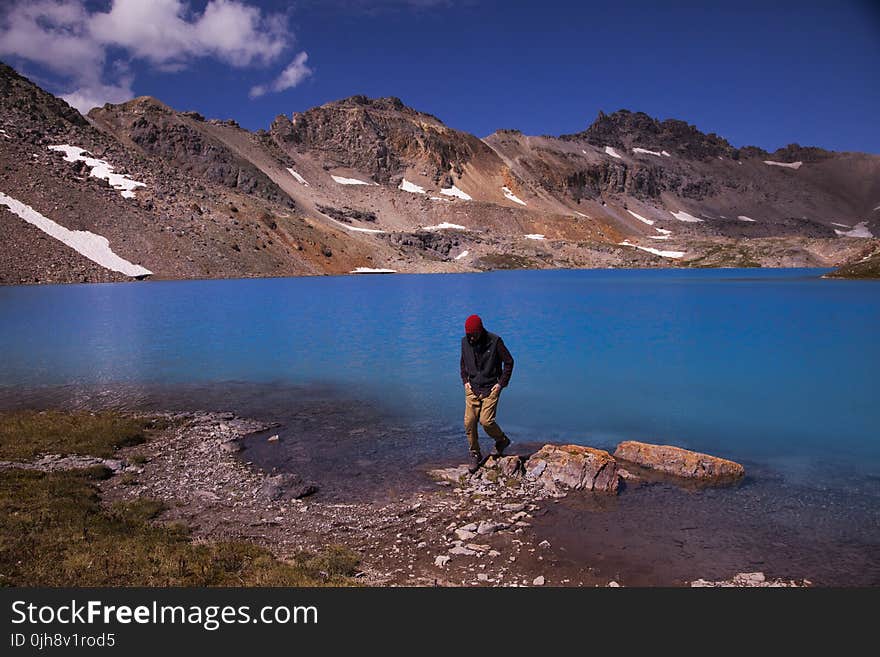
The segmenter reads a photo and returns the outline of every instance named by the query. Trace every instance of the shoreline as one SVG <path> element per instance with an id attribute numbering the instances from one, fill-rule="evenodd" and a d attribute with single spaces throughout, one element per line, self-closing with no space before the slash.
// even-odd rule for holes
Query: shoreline
<path id="1" fill-rule="evenodd" d="M 631 581 L 638 586 L 688 586 L 690 582 L 724 582 L 728 585 L 809 584 L 809 578 L 736 578 L 746 571 L 741 569 L 708 581 L 696 567 L 692 577 L 671 584 L 666 578 L 645 579 L 637 562 L 611 573 L 599 563 L 581 555 L 574 558 L 564 540 L 557 544 L 558 534 L 546 531 L 559 509 L 571 504 L 615 504 L 616 500 L 576 490 L 561 500 L 535 494 L 534 489 L 497 485 L 475 477 L 463 487 L 439 482 L 432 491 L 415 490 L 384 501 L 354 501 L 343 503 L 323 500 L 320 492 L 295 499 L 276 498 L 270 480 L 278 478 L 239 458 L 241 441 L 262 440 L 272 424 L 238 418 L 229 413 L 197 412 L 168 416 L 174 425 L 148 443 L 119 451 L 122 458 L 133 452 L 147 455 L 135 482 L 114 477 L 101 484 L 102 495 L 109 503 L 154 496 L 167 504 L 160 521 L 186 523 L 191 529 L 195 540 L 245 540 L 268 549 L 282 560 L 301 550 L 315 551 L 340 544 L 361 556 L 361 569 L 356 578 L 364 584 L 383 586 L 625 586 Z"/>
<path id="2" fill-rule="evenodd" d="M 619 495 L 575 490 L 560 498 L 519 475 L 511 482 L 496 466 L 461 480 L 459 435 L 445 432 L 421 442 L 439 447 L 413 450 L 412 431 L 431 431 L 431 425 L 388 424 L 367 405 L 354 403 L 341 408 L 323 394 L 301 392 L 292 413 L 277 415 L 277 399 L 253 391 L 262 403 L 229 411 L 228 391 L 213 399 L 179 392 L 133 402 L 127 394 L 110 401 L 130 400 L 111 414 L 161 426 L 148 441 L 103 455 L 116 475 L 93 483 L 103 509 L 153 500 L 164 509 L 157 517 L 160 527 L 186 526 L 194 546 L 236 541 L 266 550 L 284 563 L 303 553 L 324 553 L 339 548 L 360 558 L 360 569 L 353 581 L 375 586 L 589 586 L 681 587 L 694 583 L 744 586 L 811 582 L 814 586 L 875 586 L 880 584 L 880 561 L 876 552 L 879 490 L 876 479 L 847 477 L 847 470 L 829 471 L 836 488 L 791 481 L 771 464 L 745 460 L 746 477 L 729 486 L 707 486 L 647 472 L 624 463 Z M 15 468 L 53 469 L 64 450 L 45 448 Z M 547 442 L 519 440 L 507 451 L 522 463 Z M 99 414 L 92 395 L 56 413 Z M 87 467 L 89 458 L 71 456 L 63 469 Z M 436 480 L 429 475 L 436 468 L 454 473 L 451 481 Z M 136 584 L 139 569 L 129 573 Z"/>
<path id="3" fill-rule="evenodd" d="M 258 275 L 252 276 L 164 278 L 151 275 L 142 278 L 116 281 L 43 281 L 13 284 L 0 282 L 0 287 L 12 288 L 17 287 L 81 286 L 160 283 L 223 281 L 250 281 L 254 280 L 313 279 L 352 277 L 395 276 L 428 276 L 489 274 L 502 272 L 587 271 L 605 272 L 614 271 L 643 272 L 663 270 L 694 271 L 732 271 L 736 270 L 755 271 L 777 271 L 804 270 L 827 271 L 815 277 L 824 280 L 878 280 L 874 278 L 861 276 L 829 275 L 839 269 L 838 267 L 768 266 L 745 267 L 715 266 L 677 266 L 673 264 L 666 266 L 642 267 L 558 267 L 536 268 L 510 268 L 464 271 L 432 271 L 412 272 L 326 273 L 283 275 Z"/>

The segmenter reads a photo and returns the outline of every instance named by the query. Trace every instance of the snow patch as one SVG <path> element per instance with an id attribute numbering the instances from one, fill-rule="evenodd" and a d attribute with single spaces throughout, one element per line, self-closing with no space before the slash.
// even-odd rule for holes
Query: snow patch
<path id="1" fill-rule="evenodd" d="M 868 229 L 867 222 L 863 222 L 857 223 L 853 229 L 848 231 L 842 231 L 835 229 L 835 233 L 839 236 L 843 236 L 857 238 L 870 238 L 874 237 L 870 230 Z"/>
<path id="2" fill-rule="evenodd" d="M 703 219 L 698 218 L 691 215 L 683 211 L 676 212 L 671 213 L 673 217 L 680 221 L 693 223 L 698 222 L 703 222 Z"/>
<path id="3" fill-rule="evenodd" d="M 851 228 L 851 226 L 847 224 L 844 224 L 835 222 L 831 222 L 832 225 L 834 225 L 846 228 Z"/>
<path id="4" fill-rule="evenodd" d="M 309 187 L 310 185 L 300 174 L 291 168 L 287 168 L 287 171 L 300 183 L 305 186 Z"/>
<path id="5" fill-rule="evenodd" d="M 152 272 L 139 265 L 134 264 L 115 254 L 109 246 L 109 241 L 103 236 L 86 231 L 70 230 L 44 216 L 29 206 L 0 192 L 0 205 L 4 205 L 28 223 L 33 225 L 52 237 L 72 248 L 85 257 L 103 267 L 133 277 L 143 276 L 152 274 Z"/>
<path id="6" fill-rule="evenodd" d="M 662 150 L 661 153 L 662 156 L 667 157 L 671 157 L 670 152 L 669 154 L 666 150 Z"/>
<path id="7" fill-rule="evenodd" d="M 661 235 L 647 236 L 651 239 L 664 240 L 670 239 L 672 232 L 671 230 L 663 229 L 655 226 L 655 230 L 662 234 Z"/>
<path id="8" fill-rule="evenodd" d="M 5 130 L 1 129 L 0 130 L 0 134 L 2 134 L 5 138 L 9 139 L 11 138 L 10 136 Z"/>
<path id="9" fill-rule="evenodd" d="M 880 211 L 880 206 L 878 206 L 874 208 L 873 211 Z"/>
<path id="10" fill-rule="evenodd" d="M 428 226 L 421 229 L 422 230 L 429 231 L 448 230 L 446 229 L 457 230 L 463 230 L 465 231 L 470 230 L 465 226 L 456 224 L 444 222 L 438 225 Z"/>
<path id="11" fill-rule="evenodd" d="M 589 216 L 584 214 L 577 211 L 574 213 L 583 218 L 589 218 Z"/>
<path id="12" fill-rule="evenodd" d="M 329 220 L 335 224 L 350 231 L 355 232 L 359 232 L 377 234 L 381 234 L 385 232 L 385 231 L 378 229 L 371 229 L 352 226 L 349 225 L 331 218 Z"/>
<path id="13" fill-rule="evenodd" d="M 628 239 L 618 244 L 620 245 L 633 247 L 662 257 L 673 258 L 680 258 L 684 256 L 686 252 L 674 251 L 665 251 L 649 247 L 645 247 L 630 243 Z"/>
<path id="14" fill-rule="evenodd" d="M 640 221 L 648 225 L 652 225 L 655 223 L 654 220 L 651 220 L 644 217 L 630 210 L 627 210 L 630 214 Z"/>
<path id="15" fill-rule="evenodd" d="M 444 188 L 440 190 L 440 194 L 460 198 L 460 199 L 469 201 L 473 198 L 453 184 L 452 188 Z"/>
<path id="16" fill-rule="evenodd" d="M 508 187 L 504 186 L 501 188 L 505 197 L 510 200 L 521 205 L 526 206 L 527 204 L 512 193 L 512 191 Z"/>
<path id="17" fill-rule="evenodd" d="M 469 251 L 467 250 L 463 250 L 459 255 L 455 256 L 454 260 L 459 260 L 469 255 Z"/>
<path id="18" fill-rule="evenodd" d="M 424 194 L 426 193 L 424 188 L 420 186 L 408 181 L 404 178 L 398 188 L 403 191 L 413 193 Z"/>
<path id="19" fill-rule="evenodd" d="M 612 157 L 619 159 L 622 157 L 614 148 L 610 146 L 606 146 L 604 149 L 604 152 Z"/>
<path id="20" fill-rule="evenodd" d="M 62 152 L 66 161 L 71 162 L 82 161 L 90 170 L 90 176 L 105 180 L 125 198 L 135 198 L 134 190 L 139 187 L 145 187 L 146 184 L 129 178 L 124 175 L 113 172 L 114 167 L 105 161 L 88 156 L 89 152 L 81 148 L 69 145 L 53 145 L 47 147 L 51 150 Z"/>
<path id="21" fill-rule="evenodd" d="M 648 154 L 656 156 L 661 158 L 661 152 L 653 151 L 646 149 L 636 147 L 632 149 L 634 153 Z"/>
<path id="22" fill-rule="evenodd" d="M 797 170 L 802 166 L 803 162 L 799 161 L 791 163 L 786 163 L 774 161 L 763 161 L 766 165 L 782 167 Z"/>
<path id="23" fill-rule="evenodd" d="M 438 201 L 452 202 L 452 199 L 434 196 L 431 196 L 429 200 Z"/>
<path id="24" fill-rule="evenodd" d="M 349 273 L 354 274 L 377 274 L 396 273 L 396 270 L 391 269 L 377 268 L 362 267 L 358 267 L 355 269 L 350 271 Z"/>
<path id="25" fill-rule="evenodd" d="M 542 234 L 527 234 L 524 236 L 526 239 L 539 240 L 544 240 L 545 236 Z"/>
<path id="26" fill-rule="evenodd" d="M 342 177 L 330 174 L 332 179 L 339 184 L 344 185 L 362 185 L 373 186 L 377 184 L 373 182 L 367 182 L 357 179 Z"/>
<path id="27" fill-rule="evenodd" d="M 742 221 L 749 222 L 755 222 L 756 220 L 744 215 L 739 215 L 737 218 Z"/>

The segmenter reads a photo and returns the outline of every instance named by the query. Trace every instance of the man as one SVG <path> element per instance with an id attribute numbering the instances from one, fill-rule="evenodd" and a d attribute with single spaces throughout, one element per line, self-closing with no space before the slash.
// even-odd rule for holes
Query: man
<path id="1" fill-rule="evenodd" d="M 500 337 L 485 330 L 479 315 L 470 315 L 465 322 L 465 335 L 461 344 L 461 378 L 464 386 L 466 402 L 464 421 L 470 452 L 469 472 L 474 474 L 483 462 L 478 439 L 478 422 L 489 436 L 495 440 L 495 450 L 492 455 L 501 456 L 510 441 L 495 420 L 497 407 L 501 390 L 508 385 L 512 373 L 514 360 Z"/>

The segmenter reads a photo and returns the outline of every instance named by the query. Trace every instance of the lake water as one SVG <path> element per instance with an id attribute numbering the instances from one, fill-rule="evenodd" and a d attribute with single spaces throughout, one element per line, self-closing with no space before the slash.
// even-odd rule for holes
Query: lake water
<path id="1" fill-rule="evenodd" d="M 465 316 L 478 312 L 489 330 L 501 334 L 516 360 L 513 377 L 499 404 L 499 422 L 515 442 L 565 441 L 612 448 L 622 439 L 670 443 L 739 460 L 777 486 L 858 494 L 863 512 L 847 522 L 877 540 L 875 504 L 880 498 L 880 405 L 875 384 L 880 358 L 880 282 L 818 279 L 825 270 L 666 270 L 524 271 L 453 275 L 410 275 L 164 282 L 0 288 L 0 404 L 7 406 L 59 403 L 214 407 L 279 419 L 292 440 L 283 465 L 306 469 L 318 479 L 329 470 L 383 480 L 391 463 L 395 469 L 464 458 L 463 397 L 459 375 L 459 347 Z M 256 449 L 253 460 L 271 459 Z"/>

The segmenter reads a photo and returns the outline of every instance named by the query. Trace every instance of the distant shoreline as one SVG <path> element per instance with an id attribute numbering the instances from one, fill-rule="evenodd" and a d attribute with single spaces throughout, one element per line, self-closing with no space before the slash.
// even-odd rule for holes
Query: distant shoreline
<path id="1" fill-rule="evenodd" d="M 875 276 L 833 276 L 828 274 L 838 270 L 833 267 L 669 267 L 597 267 L 516 269 L 499 269 L 480 271 L 452 272 L 415 272 L 349 273 L 328 273 L 270 276 L 198 277 L 182 278 L 166 278 L 150 276 L 135 280 L 80 282 L 68 282 L 0 283 L 0 287 L 30 287 L 133 284 L 223 281 L 243 281 L 293 279 L 314 279 L 389 276 L 401 277 L 420 276 L 460 276 L 515 272 L 602 272 L 703 271 L 729 271 L 740 270 L 749 272 L 803 270 L 827 272 L 823 274 L 817 274 L 816 278 L 846 280 L 872 280 Z"/>

